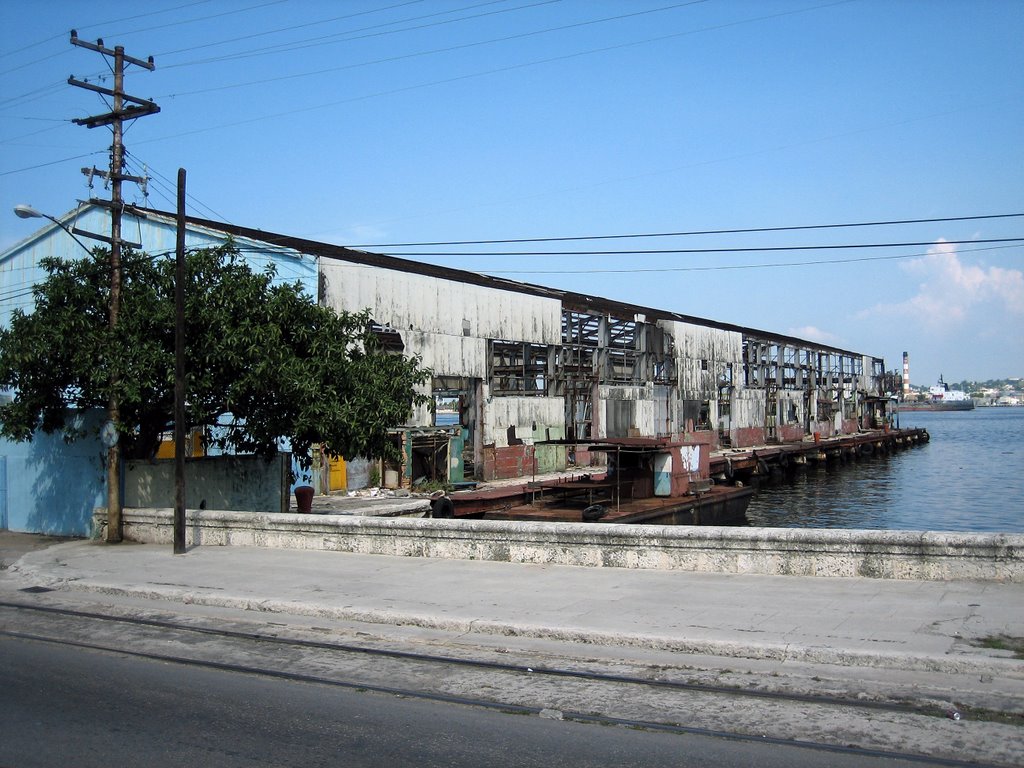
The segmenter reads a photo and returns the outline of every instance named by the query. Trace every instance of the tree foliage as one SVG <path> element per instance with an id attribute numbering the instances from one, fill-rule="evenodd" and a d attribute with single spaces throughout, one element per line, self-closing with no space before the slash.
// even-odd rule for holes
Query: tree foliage
<path id="1" fill-rule="evenodd" d="M 187 411 L 188 427 L 204 427 L 211 442 L 237 452 L 273 455 L 284 438 L 301 462 L 315 443 L 336 456 L 391 456 L 394 451 L 386 430 L 406 422 L 413 405 L 427 402 L 415 389 L 430 376 L 417 359 L 385 352 L 370 329 L 369 313 L 337 313 L 316 303 L 299 285 L 276 283 L 273 267 L 255 274 L 231 244 L 195 251 L 187 255 L 186 320 Z M 122 298 L 117 330 L 109 329 L 110 253 L 97 248 L 90 257 L 76 261 L 45 259 L 40 263 L 49 276 L 34 287 L 35 309 L 30 314 L 15 310 L 8 329 L 0 330 L 0 386 L 17 390 L 12 402 L 0 406 L 0 433 L 17 441 L 31 440 L 34 431 L 63 432 L 68 441 L 82 437 L 70 415 L 107 405 L 113 381 L 120 404 L 122 443 L 127 458 L 148 458 L 154 454 L 161 434 L 173 427 L 174 379 L 174 261 L 129 251 L 122 255 Z"/>

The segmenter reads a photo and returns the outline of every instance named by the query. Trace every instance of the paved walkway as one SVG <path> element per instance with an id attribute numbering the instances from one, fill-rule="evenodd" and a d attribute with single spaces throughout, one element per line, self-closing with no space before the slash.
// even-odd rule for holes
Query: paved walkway
<path id="1" fill-rule="evenodd" d="M 72 541 L 25 553 L 3 575 L 7 589 L 41 586 L 290 614 L 475 633 L 510 635 L 710 655 L 993 676 L 1020 684 L 1024 679 L 1024 663 L 1008 652 L 977 647 L 977 639 L 995 635 L 1024 637 L 1024 585 L 977 582 L 936 582 L 695 573 L 465 561 L 245 547 L 196 547 L 176 557 L 169 546 Z"/>

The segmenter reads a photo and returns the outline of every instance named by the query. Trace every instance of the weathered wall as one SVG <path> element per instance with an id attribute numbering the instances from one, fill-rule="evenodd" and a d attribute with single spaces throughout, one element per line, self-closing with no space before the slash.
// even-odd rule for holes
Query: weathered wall
<path id="1" fill-rule="evenodd" d="M 778 395 L 778 417 L 776 429 L 778 438 L 783 442 L 800 441 L 805 435 L 805 415 L 804 392 L 800 390 L 779 390 Z"/>
<path id="2" fill-rule="evenodd" d="M 674 337 L 678 376 L 678 383 L 681 395 L 685 399 L 716 399 L 719 378 L 725 371 L 728 364 L 732 363 L 735 373 L 742 368 L 742 334 L 734 332 L 680 322 L 665 322 Z"/>
<path id="3" fill-rule="evenodd" d="M 485 387 L 485 401 L 483 433 L 483 443 L 500 448 L 509 446 L 508 428 L 514 425 L 516 438 L 532 444 L 535 432 L 548 427 L 564 430 L 564 402 L 563 398 L 524 396 L 489 397 L 489 388 Z"/>
<path id="4" fill-rule="evenodd" d="M 211 510 L 244 510 L 254 512 L 286 512 L 289 504 L 289 487 L 288 474 L 291 464 L 291 454 L 278 454 L 268 462 L 256 456 L 216 456 L 185 460 L 186 506 Z M 159 460 L 155 462 L 127 463 L 124 470 L 124 505 L 131 507 L 153 507 L 174 506 L 175 500 L 174 460 Z"/>
<path id="5" fill-rule="evenodd" d="M 189 544 L 260 546 L 326 550 L 372 554 L 559 564 L 576 566 L 669 569 L 704 572 L 934 580 L 972 579 L 1024 583 L 1024 535 L 883 531 L 627 525 L 378 518 L 288 514 L 258 514 L 188 510 L 186 530 Z M 150 543 L 171 544 L 173 512 L 169 509 L 126 509 L 123 517 L 125 538 Z M 96 510 L 96 532 L 101 535 L 106 513 Z"/>
<path id="6" fill-rule="evenodd" d="M 731 402 L 732 414 L 730 438 L 733 447 L 744 447 L 763 444 L 765 440 L 765 416 L 766 398 L 764 390 L 737 389 L 733 394 Z"/>
<path id="7" fill-rule="evenodd" d="M 405 336 L 408 329 L 429 329 L 436 335 L 482 339 L 493 338 L 548 344 L 558 343 L 561 336 L 561 302 L 557 300 L 398 271 L 326 260 L 321 266 L 326 282 L 325 304 L 337 310 L 359 311 L 370 307 L 377 322 L 389 324 Z"/>
<path id="8" fill-rule="evenodd" d="M 490 480 L 529 476 L 537 472 L 547 472 L 566 469 L 566 452 L 564 447 L 534 445 L 539 441 L 564 438 L 564 402 L 563 398 L 543 397 L 489 397 L 489 388 L 484 386 L 485 398 L 481 478 Z M 510 443 L 509 427 L 514 427 L 515 442 Z"/>
<path id="9" fill-rule="evenodd" d="M 31 442 L 17 443 L 0 438 L 0 528 L 14 531 L 64 536 L 86 536 L 90 529 L 93 509 L 105 500 L 105 478 L 104 449 L 94 434 L 68 445 L 59 433 L 50 435 L 38 432 Z M 105 412 L 97 411 L 84 418 L 79 416 L 81 428 L 96 431 L 106 416 Z"/>
<path id="10" fill-rule="evenodd" d="M 655 423 L 656 406 L 654 400 L 654 385 L 649 383 L 644 385 L 635 386 L 615 385 L 602 385 L 597 388 L 597 401 L 593 405 L 596 416 L 596 438 L 641 436 L 650 437 L 658 433 Z M 627 423 L 623 422 L 625 410 L 615 415 L 616 403 L 628 403 L 629 418 Z"/>

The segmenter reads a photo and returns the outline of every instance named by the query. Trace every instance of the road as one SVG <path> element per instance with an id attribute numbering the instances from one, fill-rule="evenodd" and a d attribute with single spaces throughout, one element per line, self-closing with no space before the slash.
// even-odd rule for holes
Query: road
<path id="1" fill-rule="evenodd" d="M 406 765 L 694 765 L 1020 765 L 1024 733 L 1013 699 L 979 698 L 956 723 L 946 716 L 950 679 L 933 688 L 895 670 L 707 658 L 665 651 L 597 646 L 453 632 L 120 597 L 99 592 L 49 589 L 20 579 L 2 567 L 39 542 L 0 533 L 0 766 L 121 764 L 286 765 Z"/>
<path id="2" fill-rule="evenodd" d="M 0 764 L 22 767 L 64 765 L 88 766 L 145 765 L 155 768 L 186 765 L 255 766 L 430 766 L 818 766 L 899 766 L 902 762 L 689 734 L 660 733 L 509 714 L 483 709 L 157 661 L 9 637 L 0 637 Z"/>

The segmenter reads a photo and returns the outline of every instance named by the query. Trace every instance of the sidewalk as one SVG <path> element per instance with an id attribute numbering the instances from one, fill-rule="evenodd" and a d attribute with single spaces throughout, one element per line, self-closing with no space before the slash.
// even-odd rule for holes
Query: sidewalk
<path id="1" fill-rule="evenodd" d="M 1015 660 L 1010 652 L 979 647 L 971 642 L 989 636 L 1024 637 L 1024 586 L 983 582 L 935 582 L 694 573 L 393 557 L 332 552 L 236 547 L 196 547 L 177 557 L 165 546 L 74 541 L 23 554 L 1 577 L 7 590 L 38 586 L 257 611 L 493 635 L 516 636 L 706 655 L 991 676 L 1007 680 L 1024 681 L 1024 660 Z"/>

